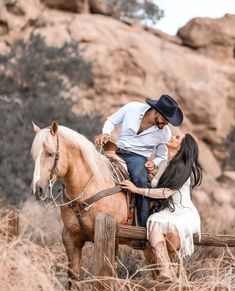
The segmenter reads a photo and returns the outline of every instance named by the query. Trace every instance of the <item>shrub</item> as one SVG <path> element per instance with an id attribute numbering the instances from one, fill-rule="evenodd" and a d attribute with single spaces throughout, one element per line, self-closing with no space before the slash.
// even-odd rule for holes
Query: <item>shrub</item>
<path id="1" fill-rule="evenodd" d="M 158 5 L 155 4 L 154 1 L 150 0 L 127 0 L 129 1 L 121 0 L 109 0 L 110 5 L 112 8 L 115 16 L 122 19 L 124 18 L 131 19 L 146 20 L 152 22 L 152 24 L 154 24 L 164 16 L 164 14 L 163 10 L 159 9 Z"/>
<path id="2" fill-rule="evenodd" d="M 52 118 L 56 118 L 60 124 L 70 127 L 91 138 L 100 131 L 100 116 L 77 115 L 71 111 L 73 104 L 70 98 L 64 98 L 64 93 L 69 91 L 70 88 L 81 84 L 87 86 L 92 84 L 91 69 L 91 64 L 84 61 L 80 54 L 81 52 L 76 42 L 66 43 L 62 48 L 48 47 L 41 36 L 32 34 L 28 42 L 21 40 L 17 40 L 12 47 L 10 52 L 5 55 L 0 55 L 0 121 L 1 125 L 0 132 L 1 137 L 0 142 L 0 177 L 1 195 L 5 197 L 12 203 L 17 204 L 21 201 L 25 200 L 30 193 L 30 187 L 33 171 L 33 163 L 30 156 L 30 149 L 34 135 L 31 122 L 34 120 L 38 125 L 43 127 L 48 126 L 51 122 Z"/>

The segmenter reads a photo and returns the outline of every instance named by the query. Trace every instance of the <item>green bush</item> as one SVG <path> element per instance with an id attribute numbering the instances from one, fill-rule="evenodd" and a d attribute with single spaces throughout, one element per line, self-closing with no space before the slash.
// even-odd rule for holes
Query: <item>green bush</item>
<path id="1" fill-rule="evenodd" d="M 132 19 L 145 20 L 154 24 L 164 16 L 164 14 L 163 10 L 159 9 L 158 5 L 156 5 L 154 1 L 150 0 L 127 0 L 129 1 L 123 0 L 108 0 L 108 2 L 112 8 L 113 10 L 114 17 L 120 18 L 123 19 L 127 18 L 128 19 Z"/>
<path id="2" fill-rule="evenodd" d="M 100 116 L 77 115 L 71 111 L 73 104 L 70 98 L 63 99 L 63 94 L 72 86 L 83 84 L 83 85 L 88 86 L 92 85 L 91 68 L 91 64 L 84 61 L 80 54 L 77 42 L 66 43 L 62 48 L 48 47 L 40 35 L 32 35 L 27 43 L 22 40 L 16 41 L 7 55 L 0 55 L 0 121 L 1 125 L 0 132 L 0 177 L 1 195 L 7 198 L 10 203 L 18 204 L 32 194 L 30 188 L 34 165 L 31 159 L 30 153 L 30 149 L 34 136 L 31 122 L 34 121 L 41 127 L 48 126 L 53 118 L 57 119 L 59 124 L 67 126 L 82 133 L 91 139 L 100 132 Z"/>

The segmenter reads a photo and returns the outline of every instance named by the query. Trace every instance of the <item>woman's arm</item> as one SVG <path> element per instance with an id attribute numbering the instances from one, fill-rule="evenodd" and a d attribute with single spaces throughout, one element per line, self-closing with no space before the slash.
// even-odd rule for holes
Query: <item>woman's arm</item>
<path id="1" fill-rule="evenodd" d="M 140 188 L 136 187 L 133 183 L 128 180 L 125 180 L 121 182 L 121 187 L 124 189 L 126 189 L 134 193 L 135 193 L 148 197 L 156 199 L 168 198 L 176 192 L 176 190 L 172 190 L 168 188 Z"/>

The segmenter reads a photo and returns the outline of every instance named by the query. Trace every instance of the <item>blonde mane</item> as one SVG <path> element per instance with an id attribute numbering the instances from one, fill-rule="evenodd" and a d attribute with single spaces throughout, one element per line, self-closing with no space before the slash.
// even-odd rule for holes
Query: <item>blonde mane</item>
<path id="1" fill-rule="evenodd" d="M 80 134 L 75 131 L 64 126 L 59 126 L 58 131 L 59 135 L 63 136 L 67 144 L 71 145 L 80 150 L 84 159 L 87 163 L 92 171 L 95 178 L 98 182 L 105 183 L 110 182 L 110 179 L 114 179 L 113 178 L 110 168 L 110 163 L 108 159 L 104 156 L 99 153 L 95 148 L 94 144 L 93 144 L 84 136 Z M 51 137 L 50 130 L 49 128 L 45 128 L 41 130 L 36 135 L 32 145 L 31 152 L 33 159 L 36 160 L 41 151 L 43 144 L 45 144 L 49 147 L 55 149 L 55 145 Z"/>

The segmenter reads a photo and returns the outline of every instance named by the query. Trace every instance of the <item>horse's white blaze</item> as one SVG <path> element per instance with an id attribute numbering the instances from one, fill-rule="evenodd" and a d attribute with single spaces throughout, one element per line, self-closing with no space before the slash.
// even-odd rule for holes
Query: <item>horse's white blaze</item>
<path id="1" fill-rule="evenodd" d="M 42 151 L 42 149 L 40 149 L 40 150 L 37 157 L 35 161 L 35 165 L 33 177 L 33 191 L 34 195 L 36 191 L 36 185 L 37 181 L 41 180 L 40 179 L 40 166 Z"/>

